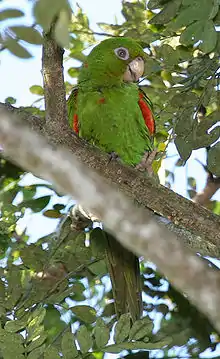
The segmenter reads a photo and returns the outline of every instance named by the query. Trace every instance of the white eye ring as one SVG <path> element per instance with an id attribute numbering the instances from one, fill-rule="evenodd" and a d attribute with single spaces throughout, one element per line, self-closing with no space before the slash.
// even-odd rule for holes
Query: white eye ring
<path id="1" fill-rule="evenodd" d="M 128 60 L 129 58 L 129 53 L 127 49 L 123 47 L 118 47 L 120 48 L 116 48 L 114 51 L 117 57 L 122 60 Z"/>

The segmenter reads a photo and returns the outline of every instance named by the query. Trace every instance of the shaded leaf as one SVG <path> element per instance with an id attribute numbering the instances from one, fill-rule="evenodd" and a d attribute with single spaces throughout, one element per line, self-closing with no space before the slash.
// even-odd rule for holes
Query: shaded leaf
<path id="1" fill-rule="evenodd" d="M 12 38 L 6 38 L 8 39 L 4 40 L 4 46 L 12 53 L 16 56 L 22 58 L 27 59 L 33 56 L 22 46 L 22 45 L 18 43 L 18 41 Z"/>
<path id="2" fill-rule="evenodd" d="M 16 9 L 7 9 L 0 11 L 0 21 L 1 21 L 11 18 L 16 18 L 24 16 L 24 12 L 20 10 Z"/>
<path id="3" fill-rule="evenodd" d="M 97 318 L 96 324 L 94 329 L 94 333 L 96 344 L 98 348 L 103 348 L 108 342 L 110 334 L 109 328 L 105 325 L 104 321 L 100 318 Z"/>
<path id="4" fill-rule="evenodd" d="M 45 31 L 48 31 L 50 27 L 53 20 L 54 20 L 55 16 L 59 14 L 61 10 L 66 8 L 68 4 L 66 0 L 38 0 L 35 4 L 33 9 L 37 22 L 42 26 Z"/>
<path id="5" fill-rule="evenodd" d="M 73 334 L 70 332 L 66 332 L 62 337 L 61 345 L 62 351 L 62 352 L 64 359 L 71 359 L 77 357 L 78 355 L 79 354 L 77 349 L 76 346 Z"/>
<path id="6" fill-rule="evenodd" d="M 11 105 L 15 104 L 17 100 L 13 97 L 8 97 L 5 99 L 5 103 L 10 103 Z"/>
<path id="7" fill-rule="evenodd" d="M 53 210 L 47 210 L 43 212 L 43 215 L 48 218 L 61 218 L 63 216 L 59 211 Z"/>
<path id="8" fill-rule="evenodd" d="M 175 1 L 171 1 L 166 5 L 165 6 L 160 13 L 155 15 L 149 22 L 151 24 L 165 24 L 167 23 L 175 17 L 180 7 L 182 0 L 173 0 Z M 148 5 L 149 7 L 149 4 Z"/>
<path id="9" fill-rule="evenodd" d="M 187 161 L 191 154 L 193 148 L 192 143 L 185 138 L 178 136 L 175 140 L 174 142 L 176 146 L 180 156 L 182 160 Z"/>
<path id="10" fill-rule="evenodd" d="M 202 43 L 198 46 L 203 52 L 207 53 L 211 52 L 214 48 L 216 44 L 217 40 L 217 34 L 212 20 L 208 20 L 210 21 L 197 21 L 187 27 L 182 33 L 180 37 L 180 41 L 181 43 L 186 45 L 190 45 L 194 44 L 200 40 L 201 42 Z"/>
<path id="11" fill-rule="evenodd" d="M 71 310 L 78 318 L 86 323 L 91 323 L 95 322 L 96 318 L 96 312 L 94 308 L 86 305 L 77 305 L 79 306 L 75 306 L 69 309 L 71 309 Z"/>
<path id="12" fill-rule="evenodd" d="M 49 203 L 51 198 L 51 196 L 49 195 L 41 197 L 35 199 L 24 201 L 20 204 L 23 206 L 31 208 L 33 211 L 38 212 L 42 211 Z"/>
<path id="13" fill-rule="evenodd" d="M 51 346 L 45 350 L 44 355 L 44 359 L 60 359 L 59 351 L 55 346 Z"/>
<path id="14" fill-rule="evenodd" d="M 38 359 L 42 358 L 42 354 L 44 353 L 46 346 L 44 343 L 41 347 L 35 349 L 31 352 L 28 354 L 27 358 L 30 359 Z"/>
<path id="15" fill-rule="evenodd" d="M 106 262 L 103 258 L 103 260 L 100 260 L 90 264 L 88 267 L 91 272 L 96 275 L 101 276 L 102 276 L 108 272 L 106 264 Z"/>
<path id="16" fill-rule="evenodd" d="M 4 329 L 8 332 L 12 332 L 11 333 L 19 331 L 23 329 L 24 329 L 27 324 L 27 321 L 19 320 L 13 320 L 6 322 Z"/>
<path id="17" fill-rule="evenodd" d="M 70 41 L 69 28 L 68 30 L 69 22 L 69 13 L 65 10 L 61 10 L 57 21 L 56 22 L 54 33 L 55 34 L 55 38 L 58 44 L 62 47 L 68 48 L 69 46 Z"/>
<path id="18" fill-rule="evenodd" d="M 20 39 L 29 43 L 38 45 L 42 44 L 43 39 L 40 33 L 35 29 L 31 27 L 25 26 L 11 26 L 9 29 L 13 32 L 14 32 L 16 36 Z"/>
<path id="19" fill-rule="evenodd" d="M 131 320 L 130 313 L 126 313 L 121 315 L 115 327 L 115 329 L 114 340 L 116 344 L 124 342 L 124 341 L 129 335 L 131 324 Z"/>
<path id="20" fill-rule="evenodd" d="M 145 317 L 135 322 L 132 327 L 129 334 L 129 338 L 131 339 L 138 340 L 144 338 L 151 333 L 153 328 L 153 324 L 152 320 L 147 317 Z"/>
<path id="21" fill-rule="evenodd" d="M 41 346 L 42 346 L 42 344 L 46 341 L 47 337 L 46 333 L 42 333 L 38 338 L 33 338 L 34 340 L 30 342 L 30 343 L 26 348 L 26 352 L 28 353 Z"/>
<path id="22" fill-rule="evenodd" d="M 92 347 L 93 343 L 90 333 L 86 327 L 85 325 L 82 325 L 77 332 L 77 333 L 76 337 L 80 347 L 81 352 L 84 354 L 88 352 L 91 347 Z"/>
<path id="23" fill-rule="evenodd" d="M 220 175 L 220 160 L 219 162 L 220 156 L 220 142 L 219 142 L 213 146 L 209 149 L 208 154 L 207 162 L 209 171 L 213 174 L 219 177 Z"/>
<path id="24" fill-rule="evenodd" d="M 169 343 L 167 339 L 165 340 L 157 343 L 143 342 L 139 341 L 131 342 L 126 342 L 119 344 L 114 345 L 110 345 L 104 348 L 103 351 L 109 353 L 119 353 L 124 350 L 139 350 L 144 349 L 148 350 L 161 349 L 166 345 Z"/>

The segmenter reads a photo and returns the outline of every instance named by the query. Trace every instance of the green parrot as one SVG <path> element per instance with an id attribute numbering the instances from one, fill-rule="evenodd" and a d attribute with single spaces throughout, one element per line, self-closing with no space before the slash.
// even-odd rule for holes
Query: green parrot
<path id="1" fill-rule="evenodd" d="M 153 148 L 153 138 L 155 130 L 155 123 L 150 100 L 138 85 L 139 78 L 143 75 L 146 55 L 139 43 L 130 38 L 120 37 L 115 37 L 104 40 L 91 51 L 82 67 L 79 75 L 78 84 L 73 90 L 68 100 L 68 116 L 71 127 L 78 135 L 111 155 L 119 158 L 124 164 L 147 170 L 147 159 Z M 142 291 L 141 287 L 139 261 L 137 257 L 119 244 L 113 236 L 105 232 L 107 240 L 106 256 L 111 280 L 116 314 L 119 318 L 121 314 L 129 312 L 133 322 L 142 316 Z"/>

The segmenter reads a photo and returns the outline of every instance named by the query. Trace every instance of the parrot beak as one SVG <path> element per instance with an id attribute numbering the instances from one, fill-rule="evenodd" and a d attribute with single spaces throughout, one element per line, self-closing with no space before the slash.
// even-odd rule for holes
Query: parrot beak
<path id="1" fill-rule="evenodd" d="M 128 64 L 125 72 L 123 76 L 123 80 L 126 82 L 137 82 L 144 72 L 144 61 L 142 57 L 137 57 Z"/>

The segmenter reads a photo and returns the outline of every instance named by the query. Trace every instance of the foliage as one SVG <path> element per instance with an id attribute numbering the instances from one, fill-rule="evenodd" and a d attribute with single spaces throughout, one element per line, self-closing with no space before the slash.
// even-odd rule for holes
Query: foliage
<path id="1" fill-rule="evenodd" d="M 151 263 L 141 262 L 144 305 L 144 317 L 132 325 L 128 314 L 123 315 L 116 321 L 112 297 L 102 244 L 102 229 L 90 228 L 84 232 L 70 231 L 70 218 L 65 216 L 72 202 L 63 205 L 63 198 L 54 192 L 49 184 L 36 184 L 22 185 L 21 179 L 25 177 L 23 171 L 2 158 L 0 164 L 0 241 L 1 245 L 0 292 L 0 358 L 60 358 L 61 353 L 64 358 L 102 358 L 105 353 L 115 353 L 132 354 L 132 350 L 144 350 L 154 356 L 154 349 L 162 350 L 164 356 L 197 356 L 207 348 L 215 349 L 218 338 L 209 322 L 195 310 L 183 295 L 177 293 L 159 273 Z M 205 148 L 207 152 L 207 170 L 220 177 L 218 137 L 220 133 L 219 120 L 219 36 L 218 29 L 220 14 L 218 0 L 149 0 L 151 1 L 122 1 L 123 24 L 98 23 L 104 38 L 108 36 L 130 36 L 140 41 L 149 55 L 146 64 L 145 77 L 141 84 L 153 102 L 157 117 L 157 141 L 165 158 L 168 143 L 174 141 L 179 153 L 172 171 L 166 171 L 166 186 L 172 186 L 175 180 L 175 169 L 185 164 L 194 149 Z M 39 0 L 32 3 L 35 22 L 34 26 L 15 25 L 3 28 L 0 38 L 1 50 L 7 49 L 17 56 L 25 59 L 31 56 L 27 44 L 42 44 L 42 30 L 47 31 L 56 18 L 55 33 L 57 43 L 68 48 L 67 58 L 76 59 L 80 65 L 84 60 L 86 48 L 97 43 L 97 37 L 92 30 L 86 13 L 79 7 L 70 19 L 70 8 L 67 0 Z M 20 222 L 28 212 L 39 213 L 46 218 L 59 224 L 58 229 L 32 243 L 32 237 L 27 230 L 21 231 Z M 23 11 L 11 8 L 0 12 L 0 20 L 4 26 L 5 20 L 25 16 Z M 190 199 L 196 194 L 196 180 L 189 176 L 187 189 Z M 79 65 L 68 67 L 68 75 L 74 80 L 78 79 Z M 40 85 L 33 85 L 29 90 L 43 99 L 44 91 Z M 216 213 L 220 213 L 219 201 L 210 201 L 208 207 Z M 30 106 L 26 109 L 37 114 L 42 114 L 37 107 Z M 67 80 L 65 89 L 70 92 L 72 86 Z M 17 101 L 10 97 L 4 101 L 12 104 Z M 159 168 L 162 160 L 158 158 L 154 168 Z M 202 105 L 205 109 L 201 115 Z"/>

